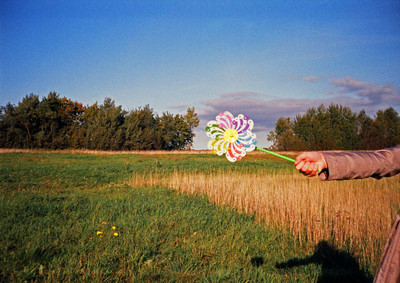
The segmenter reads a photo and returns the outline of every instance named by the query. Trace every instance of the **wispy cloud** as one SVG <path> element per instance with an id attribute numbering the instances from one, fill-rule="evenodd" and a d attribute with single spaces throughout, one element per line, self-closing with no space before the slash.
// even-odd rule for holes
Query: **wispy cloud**
<path id="1" fill-rule="evenodd" d="M 320 79 L 320 76 L 306 76 L 308 77 L 303 77 L 302 80 L 307 82 L 311 82 L 311 83 L 315 82 Z"/>
<path id="2" fill-rule="evenodd" d="M 400 105 L 400 92 L 390 85 L 376 85 L 375 83 L 369 82 L 360 81 L 356 79 L 349 77 L 344 77 L 346 78 L 333 80 L 331 84 L 338 88 L 334 93 L 347 95 L 354 96 L 360 98 L 366 98 L 363 101 L 367 106 L 379 104 L 391 104 L 396 106 Z"/>
<path id="3" fill-rule="evenodd" d="M 175 104 L 177 105 L 172 105 L 168 106 L 168 109 L 181 110 L 185 110 L 190 107 L 192 107 L 188 104 Z"/>
<path id="4" fill-rule="evenodd" d="M 260 95 L 260 94 L 253 92 L 228 92 L 230 93 L 226 93 L 220 94 L 220 97 L 227 98 L 237 98 L 252 97 L 256 97 Z"/>

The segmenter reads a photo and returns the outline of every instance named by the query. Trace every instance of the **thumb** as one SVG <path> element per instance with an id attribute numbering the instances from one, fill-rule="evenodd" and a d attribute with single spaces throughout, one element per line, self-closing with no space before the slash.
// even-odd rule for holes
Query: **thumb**
<path id="1" fill-rule="evenodd" d="M 318 168 L 318 172 L 320 172 L 325 169 L 328 168 L 327 162 L 326 161 L 323 155 L 322 154 L 321 160 L 317 161 Z"/>
<path id="2" fill-rule="evenodd" d="M 321 162 L 317 162 L 318 167 L 317 172 L 320 173 L 323 169 L 323 164 Z"/>

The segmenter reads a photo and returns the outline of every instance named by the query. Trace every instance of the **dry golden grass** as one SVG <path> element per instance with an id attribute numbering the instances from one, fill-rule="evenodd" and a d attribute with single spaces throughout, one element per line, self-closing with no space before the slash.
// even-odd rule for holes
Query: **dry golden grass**
<path id="1" fill-rule="evenodd" d="M 194 173 L 177 171 L 173 174 L 168 176 L 161 174 L 144 177 L 139 175 L 131 177 L 130 184 L 134 186 L 149 185 L 163 185 L 168 186 L 180 192 L 205 195 L 216 204 L 230 206 L 242 212 L 254 214 L 258 221 L 263 221 L 270 225 L 289 229 L 301 242 L 311 240 L 316 243 L 322 240 L 329 240 L 339 248 L 347 246 L 358 256 L 362 264 L 371 264 L 375 267 L 379 262 L 381 253 L 394 216 L 400 210 L 400 176 L 378 180 L 370 179 L 363 180 L 323 182 L 315 178 L 307 178 L 298 173 L 272 174 L 271 175 L 233 172 L 206 173 Z"/>

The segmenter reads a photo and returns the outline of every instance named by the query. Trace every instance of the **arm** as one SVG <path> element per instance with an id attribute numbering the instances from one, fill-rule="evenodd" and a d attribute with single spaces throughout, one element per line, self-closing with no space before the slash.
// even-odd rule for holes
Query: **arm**
<path id="1" fill-rule="evenodd" d="M 317 173 L 315 168 L 319 168 L 321 172 L 319 176 L 320 180 L 336 180 L 355 179 L 373 177 L 378 179 L 395 175 L 400 173 L 400 145 L 395 147 L 371 152 L 330 152 L 318 153 L 319 155 L 315 155 L 314 159 L 309 156 L 315 152 L 300 154 L 296 159 L 296 169 L 310 177 L 315 176 Z"/>
<path id="2" fill-rule="evenodd" d="M 389 177 L 400 173 L 400 146 L 371 152 L 350 152 L 328 153 L 324 153 L 324 156 L 327 162 L 329 169 L 320 175 L 320 179 L 325 180 L 333 180 L 356 179 L 372 177 L 379 179 L 383 177 Z"/>

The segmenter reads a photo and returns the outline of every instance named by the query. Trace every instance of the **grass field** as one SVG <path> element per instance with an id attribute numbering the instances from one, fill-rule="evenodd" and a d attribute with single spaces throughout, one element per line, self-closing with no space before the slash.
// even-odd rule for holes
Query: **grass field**
<path id="1" fill-rule="evenodd" d="M 190 281 L 312 282 L 331 280 L 335 282 L 368 282 L 372 279 L 392 216 L 400 209 L 398 177 L 378 181 L 370 180 L 361 183 L 333 182 L 323 189 L 319 181 L 306 178 L 295 172 L 292 164 L 261 155 L 248 155 L 245 160 L 232 164 L 221 157 L 205 154 L 126 154 L 122 155 L 57 153 L 0 153 L 0 275 L 2 281 Z M 352 204 L 357 207 L 347 213 L 364 214 L 348 221 L 345 212 L 334 206 L 342 198 L 346 205 Z M 367 199 L 383 202 L 376 211 L 372 211 Z M 378 220 L 381 230 L 365 231 L 367 225 L 375 225 Z M 384 208 L 384 216 L 372 217 L 378 209 Z M 317 221 L 309 221 L 314 217 L 314 213 L 319 213 Z M 350 186 L 342 196 L 337 192 Z M 359 203 L 350 202 L 356 197 L 361 199 Z M 357 224 L 363 218 L 371 220 Z M 377 232 L 385 235 L 372 237 Z M 356 225 L 355 232 L 348 228 Z M 365 193 L 352 193 L 360 189 Z M 321 202 L 325 210 L 321 215 Z M 328 202 L 335 195 L 335 202 Z"/>

